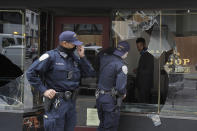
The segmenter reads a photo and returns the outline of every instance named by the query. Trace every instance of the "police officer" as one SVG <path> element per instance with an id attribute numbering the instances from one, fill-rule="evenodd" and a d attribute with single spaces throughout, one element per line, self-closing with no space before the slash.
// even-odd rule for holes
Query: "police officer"
<path id="1" fill-rule="evenodd" d="M 94 76 L 95 74 L 94 70 L 90 64 L 87 60 L 84 55 L 84 49 L 81 45 L 83 44 L 76 37 L 75 33 L 71 31 L 63 31 L 59 36 L 59 45 L 56 49 L 48 51 L 32 64 L 27 71 L 27 78 L 31 85 L 35 88 L 39 90 L 45 97 L 45 102 L 46 106 L 44 118 L 44 127 L 46 131 L 73 131 L 76 124 L 76 116 L 75 101 L 76 91 L 79 86 L 80 79 L 81 75 L 88 76 Z M 73 52 L 77 49 L 79 57 Z"/>
<path id="2" fill-rule="evenodd" d="M 124 61 L 123 61 L 127 56 L 130 48 L 129 44 L 125 41 L 123 41 L 119 43 L 117 48 L 111 53 L 113 54 L 105 53 L 105 52 L 100 54 L 100 64 L 99 79 L 98 88 L 96 92 L 96 104 L 98 112 L 98 115 L 100 122 L 98 129 L 98 131 L 116 131 L 118 127 L 119 123 L 119 108 L 121 103 L 120 102 L 122 99 L 126 97 L 126 89 L 127 77 L 128 69 Z"/>

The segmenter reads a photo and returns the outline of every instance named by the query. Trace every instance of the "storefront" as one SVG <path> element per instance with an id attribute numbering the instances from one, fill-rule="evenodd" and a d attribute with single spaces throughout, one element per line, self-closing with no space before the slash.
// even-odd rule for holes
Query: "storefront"
<path id="1" fill-rule="evenodd" d="M 161 131 L 167 130 L 172 131 L 176 130 L 187 131 L 185 130 L 194 131 L 197 123 L 197 64 L 196 52 L 197 46 L 197 10 L 194 1 L 181 2 L 177 3 L 172 1 L 157 1 L 152 0 L 148 2 L 142 1 L 135 1 L 131 2 L 125 1 L 90 1 L 70 1 L 67 3 L 63 1 L 58 2 L 46 1 L 41 2 L 36 0 L 31 2 L 19 0 L 21 2 L 12 1 L 12 6 L 6 2 L 1 4 L 0 17 L 0 51 L 1 55 L 0 82 L 0 130 L 15 130 L 19 131 L 24 130 L 42 130 L 43 126 L 42 120 L 43 108 L 43 104 L 42 95 L 29 84 L 24 73 L 32 62 L 39 56 L 48 50 L 55 48 L 58 44 L 58 36 L 60 32 L 67 30 L 75 31 L 78 35 L 78 39 L 84 42 L 86 56 L 96 70 L 95 57 L 100 50 L 111 46 L 115 47 L 119 41 L 127 41 L 131 47 L 127 61 L 129 69 L 127 88 L 127 96 L 123 103 L 121 110 L 120 126 L 119 130 L 124 131 L 158 130 Z M 79 96 L 77 102 L 77 109 L 78 117 L 76 131 L 95 131 L 98 124 L 97 116 L 95 106 L 95 100 L 94 93 L 97 86 L 97 77 L 93 78 L 82 78 L 81 80 Z M 140 55 L 136 47 L 136 40 L 139 36 L 145 38 L 149 53 L 154 57 L 154 63 L 149 63 L 154 65 L 153 76 L 153 87 L 150 88 L 150 99 L 147 103 L 140 102 L 139 90 L 136 86 L 136 75 L 134 71 L 138 66 Z M 16 122 L 10 122 L 11 119 Z"/>

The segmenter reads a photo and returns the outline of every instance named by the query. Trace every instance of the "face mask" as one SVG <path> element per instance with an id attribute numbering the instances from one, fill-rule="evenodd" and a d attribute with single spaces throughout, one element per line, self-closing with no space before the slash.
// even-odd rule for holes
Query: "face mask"
<path id="1" fill-rule="evenodd" d="M 76 49 L 76 45 L 74 48 L 70 48 L 70 49 L 64 47 L 60 45 L 59 47 L 58 45 L 58 49 L 62 52 L 67 53 L 65 54 L 71 55 Z"/>
<path id="2" fill-rule="evenodd" d="M 67 50 L 70 50 L 72 52 L 74 52 L 76 50 L 76 46 L 70 49 Z"/>

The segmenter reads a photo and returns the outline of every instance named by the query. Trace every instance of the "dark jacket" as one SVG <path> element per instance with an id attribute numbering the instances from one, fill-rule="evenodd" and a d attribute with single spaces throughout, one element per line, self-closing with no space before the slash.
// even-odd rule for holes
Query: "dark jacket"
<path id="1" fill-rule="evenodd" d="M 137 77 L 136 75 L 137 81 L 137 87 L 140 88 L 151 88 L 153 87 L 153 83 L 154 67 L 154 59 L 153 55 L 152 55 L 147 51 L 143 53 L 140 58 L 138 65 L 137 72 Z"/>

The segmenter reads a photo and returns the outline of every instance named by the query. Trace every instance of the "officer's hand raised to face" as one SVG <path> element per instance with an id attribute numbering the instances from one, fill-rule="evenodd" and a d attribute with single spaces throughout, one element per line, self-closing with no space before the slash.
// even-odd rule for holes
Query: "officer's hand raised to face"
<path id="1" fill-rule="evenodd" d="M 52 89 L 49 89 L 44 92 L 44 96 L 49 98 L 50 99 L 51 99 L 55 96 L 56 92 L 56 91 Z"/>
<path id="2" fill-rule="evenodd" d="M 81 58 L 85 56 L 84 53 L 84 47 L 82 46 L 77 46 L 77 50 L 79 55 Z"/>

